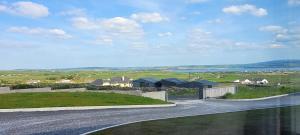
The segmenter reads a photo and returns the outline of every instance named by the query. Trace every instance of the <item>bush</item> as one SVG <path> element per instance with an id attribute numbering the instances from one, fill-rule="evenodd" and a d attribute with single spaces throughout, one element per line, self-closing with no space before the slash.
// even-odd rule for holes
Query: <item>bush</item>
<path id="1" fill-rule="evenodd" d="M 84 84 L 72 84 L 66 83 L 68 84 L 61 83 L 59 84 L 52 84 L 48 86 L 52 87 L 50 88 L 54 90 L 57 89 L 64 89 L 79 88 L 84 88 L 88 85 Z"/>
<path id="2" fill-rule="evenodd" d="M 234 94 L 230 93 L 227 93 L 220 98 L 225 99 L 226 99 L 232 96 Z"/>
<path id="3" fill-rule="evenodd" d="M 16 84 L 18 85 L 13 85 L 9 88 L 14 89 L 24 89 L 35 88 L 39 88 L 41 87 L 37 84 Z"/>
<path id="4" fill-rule="evenodd" d="M 134 88 L 129 87 L 125 87 L 111 86 L 97 86 L 89 85 L 85 87 L 89 90 L 134 90 Z"/>

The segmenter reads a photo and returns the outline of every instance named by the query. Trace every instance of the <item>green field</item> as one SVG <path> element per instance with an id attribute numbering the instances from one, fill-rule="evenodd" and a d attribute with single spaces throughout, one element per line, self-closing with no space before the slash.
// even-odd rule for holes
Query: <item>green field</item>
<path id="1" fill-rule="evenodd" d="M 105 79 L 109 78 L 114 77 L 126 76 L 130 78 L 135 79 L 143 77 L 153 77 L 158 79 L 167 78 L 177 78 L 186 80 L 199 79 L 205 79 L 222 83 L 229 83 L 237 79 L 244 80 L 242 79 L 264 78 L 268 79 L 271 83 L 271 84 L 275 84 L 279 83 L 283 84 L 287 84 L 295 82 L 300 82 L 300 72 L 256 72 L 229 72 L 225 73 L 221 72 L 209 73 L 184 73 L 164 71 L 0 71 L 0 85 L 10 85 L 26 83 L 29 80 L 39 80 L 43 83 L 54 83 L 62 79 L 69 79 L 77 83 L 87 83 L 96 79 Z"/>
<path id="2" fill-rule="evenodd" d="M 208 115 L 187 117 L 179 118 L 175 118 L 163 120 L 158 120 L 143 122 L 136 123 L 112 128 L 97 132 L 91 135 L 136 135 L 140 134 L 147 135 L 273 135 L 277 134 L 288 135 L 298 135 L 300 132 L 300 117 L 300 106 L 292 106 L 294 107 L 289 107 L 266 109 L 254 110 L 238 112 Z"/>
<path id="3" fill-rule="evenodd" d="M 4 94 L 0 94 L 0 109 L 23 108 L 29 108 L 52 107 L 60 107 L 83 106 L 100 106 L 121 105 L 140 105 L 163 104 L 167 104 L 166 102 L 159 100 L 142 97 L 136 96 L 119 94 L 107 93 L 85 92 L 51 92 L 47 93 L 22 93 Z"/>
<path id="4" fill-rule="evenodd" d="M 229 99 L 246 99 L 259 98 L 272 96 L 286 94 L 298 92 L 300 92 L 300 89 L 295 88 L 291 87 L 280 87 L 268 86 L 264 87 L 246 86 L 240 85 L 239 87 L 238 85 L 238 90 L 236 94 L 227 94 L 222 98 Z"/>
<path id="5" fill-rule="evenodd" d="M 0 86 L 9 86 L 13 89 L 31 88 L 40 87 L 52 87 L 52 89 L 58 89 L 79 88 L 86 87 L 88 83 L 92 82 L 96 79 L 107 79 L 113 77 L 127 76 L 132 79 L 135 79 L 143 77 L 151 77 L 159 79 L 166 78 L 177 78 L 189 81 L 199 79 L 204 79 L 221 83 L 226 85 L 228 84 L 232 84 L 233 81 L 238 79 L 241 80 L 248 79 L 263 78 L 267 79 L 269 83 L 267 87 L 255 87 L 239 86 L 238 94 L 232 95 L 227 95 L 223 98 L 231 98 L 235 99 L 242 98 L 256 98 L 284 94 L 288 93 L 299 92 L 300 88 L 300 71 L 282 72 L 218 72 L 196 73 L 183 73 L 179 72 L 159 71 L 41 71 L 35 70 L 37 71 L 0 71 Z M 62 79 L 68 79 L 73 81 L 73 84 L 63 84 L 55 83 Z M 29 86 L 25 83 L 30 80 L 40 80 L 41 83 Z M 183 95 L 186 93 L 178 93 Z M 280 83 L 280 86 L 277 85 Z"/>

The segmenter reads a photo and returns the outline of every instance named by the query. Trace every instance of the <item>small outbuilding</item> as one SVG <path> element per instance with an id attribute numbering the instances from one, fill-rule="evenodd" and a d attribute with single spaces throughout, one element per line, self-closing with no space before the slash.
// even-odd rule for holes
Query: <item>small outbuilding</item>
<path id="1" fill-rule="evenodd" d="M 107 80 L 102 79 L 98 79 L 90 83 L 90 85 L 99 87 L 102 86 L 110 86 L 110 82 Z"/>

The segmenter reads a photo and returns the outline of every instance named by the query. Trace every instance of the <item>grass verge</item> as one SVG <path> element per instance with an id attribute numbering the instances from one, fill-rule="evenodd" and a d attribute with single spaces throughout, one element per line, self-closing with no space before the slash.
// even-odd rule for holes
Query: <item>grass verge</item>
<path id="1" fill-rule="evenodd" d="M 284 86 L 280 87 L 269 86 L 263 87 L 244 86 L 239 86 L 236 94 L 227 94 L 222 98 L 229 99 L 248 99 L 259 98 L 273 96 L 279 95 L 292 93 L 299 92 L 300 92 L 300 90 L 299 88 L 285 87 Z"/>
<path id="2" fill-rule="evenodd" d="M 91 134 L 94 135 L 135 135 L 139 134 L 148 135 L 240 135 L 244 134 L 249 135 L 265 135 L 282 134 L 293 135 L 299 134 L 299 126 L 300 120 L 298 117 L 300 114 L 300 106 L 293 106 L 289 107 L 266 109 L 254 110 L 238 112 L 217 114 L 198 116 L 175 118 L 163 120 L 158 120 L 135 123 L 108 129 Z"/>
<path id="3" fill-rule="evenodd" d="M 0 109 L 26 108 L 30 108 L 53 107 L 62 107 L 85 106 L 103 106 L 124 105 L 143 105 L 164 104 L 168 103 L 160 100 L 143 97 L 129 95 L 121 94 L 107 93 L 85 92 L 48 92 L 46 93 L 20 93 L 4 94 L 0 94 Z"/>

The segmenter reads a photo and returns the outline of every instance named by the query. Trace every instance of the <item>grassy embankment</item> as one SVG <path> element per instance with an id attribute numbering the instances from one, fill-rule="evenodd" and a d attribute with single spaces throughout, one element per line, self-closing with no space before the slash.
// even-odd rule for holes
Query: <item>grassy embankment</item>
<path id="1" fill-rule="evenodd" d="M 168 103 L 160 100 L 136 96 L 119 94 L 107 93 L 80 92 L 56 92 L 54 93 L 22 93 L 4 94 L 0 94 L 0 109 L 23 108 L 30 108 L 53 107 L 61 107 L 84 106 L 101 106 L 122 105 L 143 105 L 162 104 L 166 104 Z"/>
<path id="2" fill-rule="evenodd" d="M 91 134 L 94 135 L 133 135 L 137 134 L 152 135 L 239 135 L 243 134 L 252 135 L 267 135 L 280 134 L 295 135 L 299 133 L 299 126 L 300 120 L 298 117 L 300 114 L 300 106 L 293 106 L 289 107 L 266 109 L 254 110 L 238 112 L 207 115 L 168 119 L 164 120 L 159 120 L 143 122 L 135 123 L 108 129 Z"/>
<path id="3" fill-rule="evenodd" d="M 243 86 L 239 86 L 236 94 L 227 94 L 222 98 L 229 99 L 246 99 L 259 98 L 273 96 L 279 95 L 292 93 L 299 92 L 300 92 L 300 89 L 293 88 L 289 87 L 265 87 Z"/>

